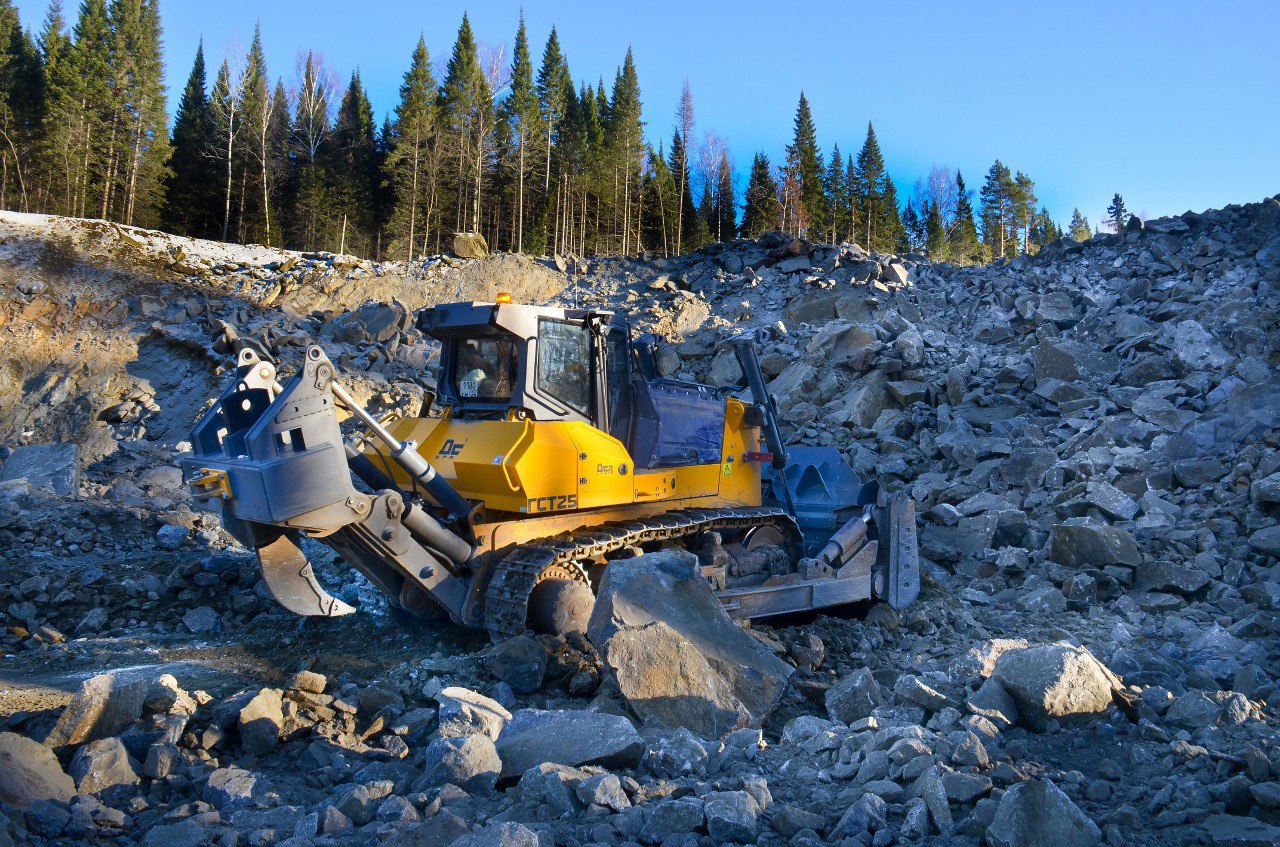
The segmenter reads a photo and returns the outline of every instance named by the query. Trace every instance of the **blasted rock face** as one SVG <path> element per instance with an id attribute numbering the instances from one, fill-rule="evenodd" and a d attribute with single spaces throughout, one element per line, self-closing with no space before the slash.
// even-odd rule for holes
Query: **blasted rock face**
<path id="1" fill-rule="evenodd" d="M 614 678 L 630 709 L 643 720 L 656 720 L 673 728 L 682 726 L 705 738 L 720 738 L 737 729 L 759 725 L 776 708 L 786 690 L 793 668 L 736 624 L 723 609 L 699 570 L 697 557 L 684 551 L 664 551 L 612 564 L 604 577 L 588 628 L 589 637 L 602 654 L 607 672 Z"/>

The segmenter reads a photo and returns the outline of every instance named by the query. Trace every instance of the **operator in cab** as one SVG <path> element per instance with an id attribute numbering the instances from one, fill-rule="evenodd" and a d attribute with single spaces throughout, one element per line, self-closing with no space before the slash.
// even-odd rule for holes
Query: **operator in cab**
<path id="1" fill-rule="evenodd" d="M 458 383 L 455 387 L 459 397 L 500 401 L 510 399 L 517 379 L 518 367 L 517 345 L 513 339 L 503 336 L 467 339 L 459 352 Z"/>

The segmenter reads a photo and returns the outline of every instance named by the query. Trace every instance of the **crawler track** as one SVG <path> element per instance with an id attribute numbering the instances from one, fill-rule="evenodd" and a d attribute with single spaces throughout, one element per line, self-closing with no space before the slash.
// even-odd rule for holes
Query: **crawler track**
<path id="1" fill-rule="evenodd" d="M 775 526 L 786 536 L 798 542 L 800 535 L 794 520 L 779 507 L 741 507 L 737 508 L 677 510 L 650 518 L 605 524 L 591 531 L 535 541 L 516 547 L 500 560 L 486 593 L 485 626 L 495 640 L 519 635 L 526 630 L 529 597 L 542 575 L 552 568 L 574 574 L 576 578 L 586 581 L 586 572 L 578 562 L 634 545 L 680 539 L 706 531 Z"/>

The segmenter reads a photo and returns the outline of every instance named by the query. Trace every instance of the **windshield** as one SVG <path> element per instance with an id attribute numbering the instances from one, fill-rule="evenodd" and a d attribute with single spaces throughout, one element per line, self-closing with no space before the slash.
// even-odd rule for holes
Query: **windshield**
<path id="1" fill-rule="evenodd" d="M 488 402 L 501 402 L 510 400 L 517 379 L 518 367 L 517 345 L 513 339 L 502 335 L 458 340 L 452 386 L 455 394 L 464 400 L 478 400 Z"/>

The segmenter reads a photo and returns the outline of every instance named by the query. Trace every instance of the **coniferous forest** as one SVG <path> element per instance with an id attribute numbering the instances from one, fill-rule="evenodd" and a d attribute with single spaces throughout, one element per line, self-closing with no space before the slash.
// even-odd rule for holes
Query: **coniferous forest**
<path id="1" fill-rule="evenodd" d="M 609 82 L 576 79 L 553 27 L 539 50 L 519 19 L 509 49 L 478 43 L 465 14 L 441 72 L 422 38 L 408 57 L 394 112 L 376 117 L 358 71 L 343 82 L 317 51 L 305 54 L 294 69 L 268 68 L 259 31 L 243 55 L 213 56 L 198 48 L 178 102 L 166 103 L 159 0 L 82 0 L 74 17 L 56 0 L 38 27 L 24 27 L 11 0 L 0 0 L 0 208 L 99 218 L 197 237 L 406 260 L 446 250 L 456 231 L 480 232 L 493 249 L 537 253 L 674 255 L 713 242 L 780 229 L 816 241 L 852 241 L 872 250 L 921 253 L 966 265 L 1033 251 L 1063 234 L 1037 199 L 1034 180 L 996 159 L 975 192 L 956 169 L 936 166 L 909 188 L 894 185 L 873 126 L 845 152 L 835 142 L 824 152 L 808 101 L 800 92 L 792 141 L 779 155 L 756 151 L 746 174 L 737 173 L 730 141 L 698 128 L 694 98 L 688 83 L 674 109 L 646 109 L 630 49 Z M 1090 223 L 1076 211 L 1066 233 L 1079 240 L 1090 236 Z M 1124 204 L 1117 194 L 1115 219 L 1123 222 Z"/>

